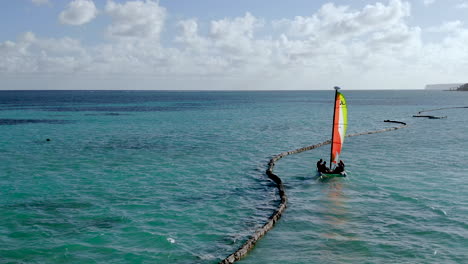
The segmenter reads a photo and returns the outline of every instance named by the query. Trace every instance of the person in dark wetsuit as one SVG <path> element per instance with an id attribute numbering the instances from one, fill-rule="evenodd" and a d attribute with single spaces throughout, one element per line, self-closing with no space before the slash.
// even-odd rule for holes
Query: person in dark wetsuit
<path id="1" fill-rule="evenodd" d="M 342 160 L 340 160 L 336 168 L 334 169 L 333 173 L 337 174 L 340 173 L 344 172 L 344 168 L 345 166 Z"/>
<path id="2" fill-rule="evenodd" d="M 325 163 L 323 163 L 321 172 L 325 173 L 329 173 L 330 171 L 330 170 L 326 165 L 326 161 L 323 162 Z"/>
<path id="3" fill-rule="evenodd" d="M 322 165 L 323 160 L 321 159 L 317 162 L 316 167 L 317 165 L 317 170 L 320 171 L 321 171 L 323 164 Z"/>

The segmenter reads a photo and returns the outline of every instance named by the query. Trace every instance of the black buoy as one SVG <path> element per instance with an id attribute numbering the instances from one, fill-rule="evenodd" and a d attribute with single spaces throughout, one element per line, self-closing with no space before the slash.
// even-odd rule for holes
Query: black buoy
<path id="1" fill-rule="evenodd" d="M 48 139 L 47 137 L 46 141 L 50 141 L 49 137 Z"/>

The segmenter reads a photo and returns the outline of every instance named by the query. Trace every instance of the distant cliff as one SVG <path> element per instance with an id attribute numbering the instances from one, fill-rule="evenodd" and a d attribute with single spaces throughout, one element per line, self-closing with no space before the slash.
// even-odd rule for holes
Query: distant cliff
<path id="1" fill-rule="evenodd" d="M 452 83 L 450 84 L 429 84 L 425 86 L 425 89 L 428 90 L 455 90 L 462 85 L 464 85 L 464 83 Z"/>
<path id="2" fill-rule="evenodd" d="M 458 87 L 457 91 L 468 91 L 468 83 L 464 84 Z"/>

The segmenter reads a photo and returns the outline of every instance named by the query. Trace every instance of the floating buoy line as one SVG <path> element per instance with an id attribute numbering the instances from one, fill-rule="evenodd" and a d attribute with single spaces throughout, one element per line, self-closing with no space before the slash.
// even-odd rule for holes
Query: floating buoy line
<path id="1" fill-rule="evenodd" d="M 275 224 L 280 218 L 287 206 L 287 196 L 281 178 L 274 173 L 273 170 L 277 161 L 286 156 L 318 148 L 331 143 L 331 139 L 317 144 L 289 151 L 283 152 L 274 156 L 270 159 L 266 173 L 269 178 L 275 183 L 279 192 L 280 202 L 276 210 L 271 215 L 263 226 L 256 230 L 246 242 L 238 249 L 220 262 L 218 264 L 228 264 L 236 262 L 247 255 L 250 250 L 252 250 L 256 243 L 269 231 L 273 228 Z M 384 122 L 391 123 L 400 124 L 400 126 L 387 128 L 373 131 L 363 132 L 348 135 L 345 137 L 353 137 L 363 135 L 373 134 L 396 130 L 409 126 L 404 122 L 392 120 L 384 120 Z M 423 117 L 431 119 L 438 119 L 447 118 L 447 116 L 443 116 L 421 115 L 422 113 L 443 110 L 453 109 L 468 108 L 468 106 L 463 106 L 461 107 L 447 107 L 425 110 L 419 111 L 417 115 L 413 115 L 413 117 Z"/>
<path id="2" fill-rule="evenodd" d="M 443 119 L 448 117 L 446 116 L 442 116 L 424 115 L 420 115 L 423 113 L 427 112 L 431 112 L 435 111 L 453 109 L 468 108 L 468 106 L 462 106 L 460 107 L 447 107 L 432 109 L 425 110 L 419 111 L 417 115 L 413 115 L 413 117 L 421 118 L 438 119 Z"/>
<path id="3" fill-rule="evenodd" d="M 279 192 L 280 202 L 277 208 L 268 219 L 264 225 L 255 231 L 247 241 L 238 249 L 220 262 L 218 264 L 228 264 L 236 262 L 248 254 L 248 253 L 263 236 L 274 227 L 275 224 L 280 218 L 287 206 L 287 196 L 281 178 L 274 173 L 273 170 L 276 162 L 282 158 L 291 155 L 318 148 L 322 146 L 330 144 L 332 140 L 328 140 L 321 143 L 289 151 L 283 152 L 274 156 L 270 159 L 266 173 L 269 178 L 275 183 Z M 351 137 L 363 135 L 380 133 L 400 129 L 408 125 L 404 122 L 390 120 L 386 120 L 383 122 L 396 123 L 401 126 L 382 129 L 380 130 L 364 132 L 349 135 L 345 137 Z"/>

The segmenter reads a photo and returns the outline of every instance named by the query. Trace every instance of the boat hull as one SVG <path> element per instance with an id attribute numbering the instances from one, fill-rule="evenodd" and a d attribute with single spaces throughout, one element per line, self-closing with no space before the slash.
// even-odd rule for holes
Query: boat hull
<path id="1" fill-rule="evenodd" d="M 334 178 L 337 177 L 347 177 L 346 172 L 338 173 L 324 173 L 320 172 L 320 177 L 318 178 L 322 180 Z"/>

